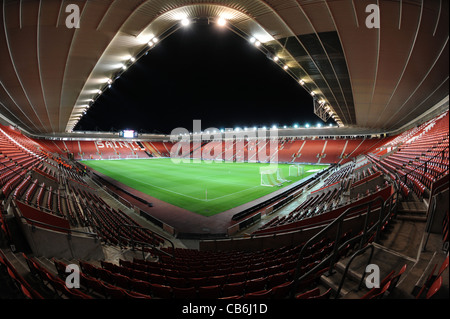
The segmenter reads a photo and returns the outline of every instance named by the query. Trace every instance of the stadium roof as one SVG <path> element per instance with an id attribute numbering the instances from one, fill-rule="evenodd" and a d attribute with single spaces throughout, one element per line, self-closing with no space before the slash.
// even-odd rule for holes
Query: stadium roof
<path id="1" fill-rule="evenodd" d="M 305 89 L 323 102 L 319 110 L 322 116 L 331 116 L 343 126 L 389 130 L 401 128 L 432 108 L 448 96 L 448 26 L 448 1 L 419 0 L 380 0 L 376 2 L 359 0 L 165 0 L 95 0 L 75 2 L 80 14 L 79 28 L 69 28 L 76 25 L 76 10 L 66 1 L 53 0 L 39 1 L 15 1 L 4 0 L 1 7 L 0 44 L 0 115 L 30 133 L 39 135 L 70 132 L 88 107 L 108 85 L 139 57 L 182 25 L 181 20 L 217 22 L 220 17 L 226 20 L 226 27 L 254 42 L 270 58 L 278 57 L 277 63 L 297 81 L 301 80 Z M 379 28 L 369 26 L 377 17 L 381 18 Z M 378 4 L 379 13 L 370 6 L 373 2 Z"/>

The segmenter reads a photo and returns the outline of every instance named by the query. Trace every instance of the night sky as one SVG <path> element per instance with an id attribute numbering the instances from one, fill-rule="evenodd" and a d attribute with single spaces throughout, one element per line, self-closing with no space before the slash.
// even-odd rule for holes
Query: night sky
<path id="1" fill-rule="evenodd" d="M 319 118 L 314 115 L 312 97 L 290 76 L 249 42 L 230 31 L 213 25 L 199 25 L 193 24 L 186 28 L 182 28 L 156 45 L 149 53 L 138 60 L 98 98 L 74 130 L 115 131 L 126 129 L 133 129 L 143 133 L 170 133 L 174 128 L 181 127 L 193 131 L 193 119 L 201 120 L 202 129 L 265 126 L 301 125 L 323 123 Z"/>

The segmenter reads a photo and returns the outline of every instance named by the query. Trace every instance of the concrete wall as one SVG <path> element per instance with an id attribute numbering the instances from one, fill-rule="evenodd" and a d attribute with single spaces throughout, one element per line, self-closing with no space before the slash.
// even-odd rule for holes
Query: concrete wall
<path id="1" fill-rule="evenodd" d="M 53 257 L 60 258 L 64 258 L 69 260 L 73 259 L 92 260 L 104 260 L 104 255 L 100 239 L 96 239 L 85 235 L 73 233 L 71 234 L 63 233 L 31 226 L 30 224 L 23 222 L 21 224 L 23 232 L 35 256 L 41 256 L 49 258 Z"/>

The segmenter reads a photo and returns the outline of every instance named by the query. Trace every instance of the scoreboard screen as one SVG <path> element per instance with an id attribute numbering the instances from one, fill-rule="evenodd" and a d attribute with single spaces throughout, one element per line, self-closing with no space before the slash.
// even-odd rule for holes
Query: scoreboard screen
<path id="1" fill-rule="evenodd" d="M 120 136 L 126 138 L 133 138 L 137 137 L 137 132 L 133 130 L 124 130 L 120 132 Z"/>

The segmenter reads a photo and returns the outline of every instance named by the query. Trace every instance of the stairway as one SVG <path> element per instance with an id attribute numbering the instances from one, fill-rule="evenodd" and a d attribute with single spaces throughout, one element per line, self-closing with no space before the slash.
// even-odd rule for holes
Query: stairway
<path id="1" fill-rule="evenodd" d="M 371 249 L 369 249 L 352 260 L 352 256 L 347 257 L 336 264 L 334 272 L 331 276 L 323 275 L 321 278 L 321 284 L 326 287 L 331 288 L 335 297 L 341 283 L 346 267 L 348 266 L 347 275 L 344 280 L 339 295 L 339 299 L 359 299 L 365 295 L 370 289 L 366 284 L 366 279 L 375 274 L 372 269 L 365 270 L 370 257 Z M 378 244 L 373 243 L 371 247 L 373 247 L 373 255 L 370 263 L 374 268 L 379 270 L 379 283 L 392 271 L 398 272 L 406 263 L 407 271 L 401 276 L 407 276 L 407 272 L 415 264 L 415 260 L 407 256 L 398 253 Z M 409 292 L 401 291 L 402 298 L 409 299 L 414 298 Z M 397 285 L 397 288 L 391 293 L 397 293 L 401 286 Z M 351 260 L 350 266 L 348 265 Z M 361 282 L 361 287 L 359 286 Z"/>
<path id="2" fill-rule="evenodd" d="M 408 220 L 420 222 L 426 222 L 427 217 L 428 207 L 427 203 L 423 200 L 418 199 L 416 195 L 413 193 L 411 198 L 407 201 L 401 201 L 398 210 L 398 214 L 397 218 L 403 220 Z"/>
<path id="3" fill-rule="evenodd" d="M 418 290 L 422 285 L 427 275 L 435 265 L 440 266 L 447 255 L 442 249 L 442 234 L 430 234 L 425 247 L 425 239 L 427 235 L 425 231 L 425 222 L 409 219 L 398 218 L 391 222 L 378 243 L 373 243 L 373 255 L 370 263 L 379 266 L 380 282 L 393 270 L 396 274 L 404 265 L 408 266 L 402 275 L 395 289 L 390 293 L 384 295 L 383 299 L 414 299 Z M 365 273 L 365 268 L 367 264 L 371 250 L 369 249 L 362 254 L 355 258 L 349 267 L 348 274 L 342 287 L 339 299 L 359 299 L 368 291 L 363 280 L 361 289 L 357 288 L 364 273 L 366 277 L 372 272 Z M 345 269 L 354 252 L 342 259 L 336 264 L 334 272 L 330 277 L 327 273 L 321 276 L 320 283 L 324 289 L 332 288 L 332 298 L 335 298 L 339 286 Z M 448 272 L 445 272 L 444 283 L 441 293 L 448 296 Z"/>

